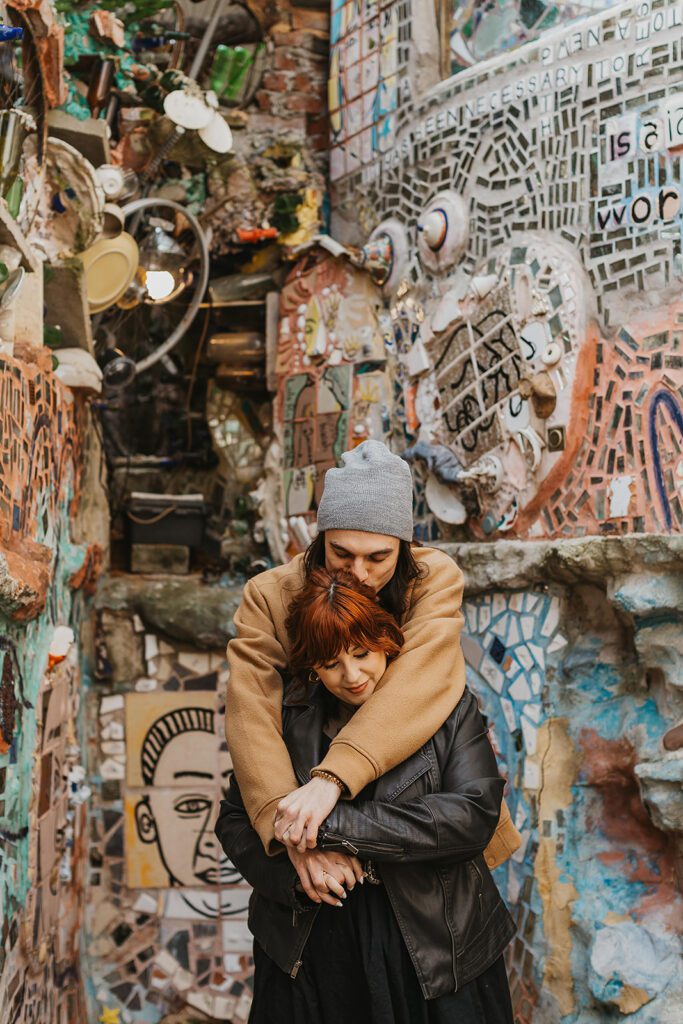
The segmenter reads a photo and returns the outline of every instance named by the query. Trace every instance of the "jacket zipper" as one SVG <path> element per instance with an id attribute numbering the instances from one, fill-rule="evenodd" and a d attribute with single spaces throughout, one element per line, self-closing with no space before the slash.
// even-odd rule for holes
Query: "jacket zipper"
<path id="1" fill-rule="evenodd" d="M 299 945 L 296 952 L 296 959 L 290 972 L 290 978 L 295 979 L 302 965 L 302 957 L 304 949 L 309 937 L 320 908 L 317 908 L 313 911 L 309 911 L 305 912 L 310 920 Z M 293 909 L 292 925 L 296 927 L 296 917 L 301 912 Z"/>
<path id="2" fill-rule="evenodd" d="M 474 861 L 470 862 L 476 873 L 479 879 L 479 891 L 478 895 L 479 901 L 480 913 L 483 917 L 483 877 L 480 870 Z"/>
<path id="3" fill-rule="evenodd" d="M 456 968 L 456 962 L 457 956 L 455 938 L 448 916 L 448 896 L 441 872 L 437 871 L 443 892 L 444 902 L 444 916 L 449 933 L 451 937 L 453 978 L 455 985 L 454 991 L 458 992 L 458 982 Z"/>
<path id="4" fill-rule="evenodd" d="M 371 857 L 379 853 L 395 853 L 400 854 L 404 852 L 403 847 L 396 845 L 381 843 L 363 844 L 364 856 Z M 327 841 L 340 845 L 348 852 L 352 855 L 358 855 L 359 849 L 350 841 L 343 838 L 342 836 L 328 832 L 321 834 L 320 838 L 323 843 Z"/>

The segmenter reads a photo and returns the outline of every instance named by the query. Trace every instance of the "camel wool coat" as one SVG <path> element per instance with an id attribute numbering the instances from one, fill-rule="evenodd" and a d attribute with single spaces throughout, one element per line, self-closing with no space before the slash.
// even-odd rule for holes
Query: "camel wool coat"
<path id="1" fill-rule="evenodd" d="M 431 739 L 447 719 L 462 696 L 465 686 L 465 666 L 461 648 L 463 573 L 445 552 L 424 546 L 413 551 L 424 575 L 409 587 L 406 610 L 401 623 L 405 640 L 400 656 L 389 665 L 376 690 L 334 740 L 320 766 L 343 780 L 352 799 L 372 781 L 407 759 Z M 304 557 L 300 554 L 287 564 L 261 573 L 247 582 L 234 620 L 238 635 L 228 643 L 229 677 L 226 716 L 226 739 L 247 812 L 268 853 L 276 852 L 273 823 L 278 800 L 299 786 L 282 735 L 283 670 L 287 667 L 289 645 L 284 623 L 291 599 L 304 583 Z M 492 868 L 506 860 L 522 841 L 503 801 L 499 825 L 485 853 L 486 863 Z"/>

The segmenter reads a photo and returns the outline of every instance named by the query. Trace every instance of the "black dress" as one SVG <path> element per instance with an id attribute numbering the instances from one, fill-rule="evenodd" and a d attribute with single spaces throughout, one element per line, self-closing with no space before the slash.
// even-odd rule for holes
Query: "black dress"
<path id="1" fill-rule="evenodd" d="M 358 885 L 350 892 L 341 909 L 322 904 L 302 956 L 302 965 L 295 980 L 281 970 L 255 941 L 254 948 L 255 969 L 254 997 L 249 1024 L 512 1024 L 513 1018 L 507 977 L 502 956 L 482 974 L 459 990 L 428 1001 L 424 999 L 416 974 L 383 885 L 372 885 L 366 881 L 363 886 Z"/>

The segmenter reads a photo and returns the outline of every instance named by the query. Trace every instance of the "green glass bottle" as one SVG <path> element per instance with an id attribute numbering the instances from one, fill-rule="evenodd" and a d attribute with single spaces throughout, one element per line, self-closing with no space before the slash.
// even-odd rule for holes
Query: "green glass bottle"
<path id="1" fill-rule="evenodd" d="M 215 54 L 210 73 L 210 84 L 217 96 L 231 102 L 239 100 L 248 71 L 254 60 L 254 55 L 248 48 L 240 46 L 230 47 L 220 43 L 216 48 Z"/>
<path id="2" fill-rule="evenodd" d="M 245 81 L 248 71 L 252 64 L 254 59 L 253 54 L 245 47 L 237 46 L 233 48 L 234 54 L 229 83 L 224 93 L 224 98 L 229 101 L 235 101 L 239 100 Z"/>
<path id="3" fill-rule="evenodd" d="M 23 195 L 23 189 L 24 183 L 22 177 L 17 177 L 5 194 L 5 197 L 11 217 L 15 219 L 18 217 Z"/>
<path id="4" fill-rule="evenodd" d="M 222 44 L 216 46 L 215 53 L 210 72 L 210 86 L 219 98 L 227 86 L 229 79 L 230 68 L 232 63 L 232 48 Z"/>
<path id="5" fill-rule="evenodd" d="M 43 342 L 44 346 L 54 349 L 63 347 L 62 328 L 58 325 L 49 325 L 45 324 L 43 330 Z"/>

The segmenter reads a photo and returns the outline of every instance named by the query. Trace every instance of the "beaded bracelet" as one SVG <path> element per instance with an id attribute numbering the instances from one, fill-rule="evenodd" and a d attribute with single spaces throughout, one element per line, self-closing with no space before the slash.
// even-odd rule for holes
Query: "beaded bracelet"
<path id="1" fill-rule="evenodd" d="M 345 783 L 335 775 L 333 773 L 320 769 L 313 768 L 310 773 L 311 778 L 320 778 L 332 782 L 339 787 L 342 792 L 346 791 L 347 788 Z"/>

